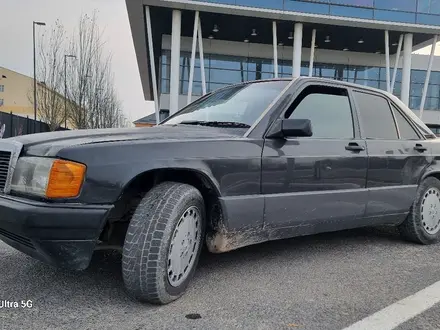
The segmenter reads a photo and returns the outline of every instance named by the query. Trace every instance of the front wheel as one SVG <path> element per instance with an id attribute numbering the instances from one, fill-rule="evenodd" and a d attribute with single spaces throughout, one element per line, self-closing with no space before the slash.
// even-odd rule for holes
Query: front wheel
<path id="1" fill-rule="evenodd" d="M 433 177 L 428 177 L 419 185 L 416 197 L 410 212 L 404 222 L 399 226 L 399 230 L 403 238 L 421 244 L 432 244 L 440 242 L 440 181 Z"/>
<path id="2" fill-rule="evenodd" d="M 171 182 L 165 182 L 151 189 L 142 200 L 136 210 L 129 224 L 123 248 L 122 267 L 124 283 L 130 295 L 140 301 L 158 304 L 167 304 L 183 295 L 194 274 L 200 254 L 204 235 L 205 210 L 203 197 L 195 187 L 186 184 Z"/>

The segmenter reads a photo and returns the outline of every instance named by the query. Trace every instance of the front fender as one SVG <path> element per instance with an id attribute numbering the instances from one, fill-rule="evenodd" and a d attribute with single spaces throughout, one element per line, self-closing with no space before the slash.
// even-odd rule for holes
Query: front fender
<path id="1" fill-rule="evenodd" d="M 135 178 L 143 173 L 160 169 L 169 169 L 190 170 L 198 173 L 208 180 L 219 197 L 226 196 L 252 195 L 260 193 L 262 141 L 249 139 L 233 139 L 229 140 L 192 140 L 151 142 L 139 141 L 108 143 L 102 143 L 71 147 L 63 150 L 59 153 L 58 157 L 80 162 L 87 165 L 87 173 L 81 194 L 74 202 L 87 203 L 114 203 L 122 193 L 124 188 Z"/>
<path id="2" fill-rule="evenodd" d="M 195 172 L 202 175 L 205 179 L 209 180 L 210 184 L 215 188 L 217 194 L 220 194 L 219 182 L 213 175 L 209 167 L 201 160 L 183 160 L 173 159 L 171 160 L 160 160 L 150 161 L 146 163 L 140 162 L 132 162 L 128 168 L 126 163 L 122 164 L 103 165 L 98 168 L 88 168 L 87 179 L 85 180 L 83 189 L 80 198 L 83 201 L 89 203 L 114 203 L 120 196 L 125 188 L 140 175 L 149 172 L 157 170 L 171 169 L 186 170 Z M 109 173 L 111 173 L 112 181 L 108 182 Z"/>

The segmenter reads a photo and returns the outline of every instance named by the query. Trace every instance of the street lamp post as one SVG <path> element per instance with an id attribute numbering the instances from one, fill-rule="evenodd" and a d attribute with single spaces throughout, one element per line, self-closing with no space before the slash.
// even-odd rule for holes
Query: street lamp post
<path id="1" fill-rule="evenodd" d="M 103 88 L 97 88 L 95 94 L 95 105 L 94 110 L 96 111 L 97 117 L 97 123 L 96 128 L 102 128 L 101 125 L 102 120 L 101 115 L 100 108 L 101 110 L 100 103 L 101 93 L 103 90 Z"/>
<path id="2" fill-rule="evenodd" d="M 84 104 L 84 127 L 86 130 L 88 125 L 87 122 L 87 115 L 85 101 Z M 87 92 L 88 83 L 88 79 L 93 77 L 87 73 L 85 77 L 85 83 L 84 81 L 85 87 L 85 92 Z M 90 100 L 88 100 L 87 105 L 87 107 L 90 107 Z M 89 96 L 90 98 L 90 93 Z"/>
<path id="3" fill-rule="evenodd" d="M 34 133 L 36 133 L 37 110 L 37 92 L 36 73 L 36 48 L 35 43 L 36 45 L 35 38 L 35 25 L 43 26 L 47 25 L 43 22 L 39 22 L 33 21 L 33 60 L 34 80 Z"/>
<path id="4" fill-rule="evenodd" d="M 65 127 L 67 130 L 67 58 L 76 58 L 76 56 L 75 55 L 71 55 L 65 54 L 64 57 L 64 111 Z"/>

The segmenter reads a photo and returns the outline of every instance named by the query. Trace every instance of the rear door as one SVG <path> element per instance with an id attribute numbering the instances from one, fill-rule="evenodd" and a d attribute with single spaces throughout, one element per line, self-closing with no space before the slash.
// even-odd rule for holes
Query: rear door
<path id="1" fill-rule="evenodd" d="M 357 90 L 353 91 L 355 103 L 358 110 L 362 136 L 366 139 L 369 157 L 367 179 L 367 186 L 369 193 L 369 199 L 366 210 L 366 214 L 373 222 L 384 223 L 397 223 L 403 220 L 411 205 L 414 200 L 420 173 L 427 164 L 428 151 L 425 141 L 414 128 L 401 110 L 387 98 L 378 93 Z"/>
<path id="2" fill-rule="evenodd" d="M 368 193 L 365 187 L 367 170 L 367 157 L 365 141 L 359 138 L 359 131 L 356 115 L 347 87 L 313 83 L 298 91 L 299 95 L 279 113 L 281 118 L 310 119 L 314 136 L 295 138 L 267 138 L 264 145 L 262 163 L 262 192 L 265 197 L 265 226 L 271 230 L 279 229 L 277 237 L 336 230 L 349 227 L 356 227 L 362 219 L 365 209 Z"/>

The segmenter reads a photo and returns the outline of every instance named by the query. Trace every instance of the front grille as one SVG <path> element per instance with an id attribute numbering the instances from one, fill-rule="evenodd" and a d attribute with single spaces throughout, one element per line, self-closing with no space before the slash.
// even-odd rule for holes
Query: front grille
<path id="1" fill-rule="evenodd" d="M 7 151 L 1 151 L 0 149 L 0 192 L 3 192 L 5 188 L 7 180 L 11 157 L 11 152 Z"/>
<path id="2" fill-rule="evenodd" d="M 31 240 L 27 238 L 20 235 L 15 234 L 0 228 L 0 234 L 10 240 L 14 241 L 31 249 L 35 249 L 35 248 Z"/>

